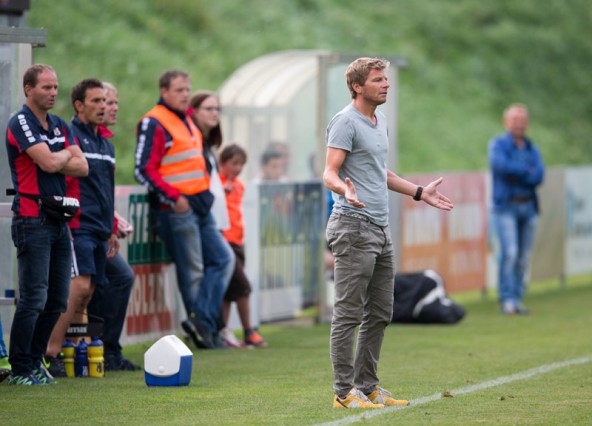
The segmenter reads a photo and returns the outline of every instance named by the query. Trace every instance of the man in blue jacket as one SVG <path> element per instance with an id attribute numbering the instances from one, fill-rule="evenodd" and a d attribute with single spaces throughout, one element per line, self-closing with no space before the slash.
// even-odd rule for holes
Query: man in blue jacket
<path id="1" fill-rule="evenodd" d="M 500 247 L 498 278 L 498 296 L 503 314 L 529 314 L 522 302 L 525 290 L 525 278 L 528 267 L 537 225 L 539 206 L 536 189 L 543 181 L 544 173 L 544 165 L 539 151 L 526 135 L 528 123 L 528 110 L 523 104 L 512 104 L 504 111 L 503 122 L 506 129 L 505 133 L 492 139 L 489 145 L 489 161 L 492 174 L 493 194 L 492 204 L 495 230 L 499 239 Z"/>

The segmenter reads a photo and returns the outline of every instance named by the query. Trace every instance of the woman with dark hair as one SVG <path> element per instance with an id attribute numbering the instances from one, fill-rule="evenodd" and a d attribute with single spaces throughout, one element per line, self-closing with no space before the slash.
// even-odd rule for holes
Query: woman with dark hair
<path id="1" fill-rule="evenodd" d="M 222 132 L 220 126 L 220 109 L 218 97 L 215 93 L 201 90 L 194 93 L 189 102 L 189 109 L 188 114 L 203 136 L 203 155 L 206 160 L 206 166 L 210 180 L 210 191 L 215 198 L 210 211 L 214 218 L 217 230 L 221 233 L 231 227 L 227 209 L 225 192 L 220 177 L 218 164 L 215 151 L 222 145 Z M 231 347 L 224 336 L 226 329 L 221 303 L 219 307 L 220 315 L 218 322 L 218 333 L 215 337 L 217 347 Z M 228 257 L 235 259 L 234 253 L 229 243 L 222 238 Z M 234 262 L 228 269 L 227 280 L 224 284 L 227 289 L 234 267 Z M 208 245 L 207 241 L 202 241 L 204 248 Z"/>
<path id="2" fill-rule="evenodd" d="M 194 93 L 190 100 L 189 104 L 190 108 L 189 115 L 202 134 L 203 138 L 204 157 L 206 158 L 206 165 L 210 178 L 210 191 L 214 196 L 214 202 L 211 209 L 212 214 L 215 218 L 218 229 L 222 231 L 229 228 L 230 225 L 226 206 L 225 195 L 220 179 L 217 160 L 215 151 L 222 145 L 222 133 L 220 125 L 220 109 L 218 97 L 215 93 L 201 90 Z"/>

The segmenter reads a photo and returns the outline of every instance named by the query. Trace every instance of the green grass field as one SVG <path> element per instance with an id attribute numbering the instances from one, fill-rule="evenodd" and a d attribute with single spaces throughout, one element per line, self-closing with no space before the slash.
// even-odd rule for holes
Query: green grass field
<path id="1" fill-rule="evenodd" d="M 583 425 L 592 422 L 592 321 L 590 277 L 586 277 L 581 283 L 569 283 L 563 290 L 554 284 L 533 287 L 525 300 L 533 312 L 529 317 L 505 317 L 500 315 L 492 296 L 484 299 L 474 294 L 461 294 L 453 298 L 467 308 L 467 317 L 457 325 L 447 326 L 392 325 L 388 328 L 379 368 L 382 385 L 412 402 L 411 406 L 401 410 L 388 410 L 366 419 L 362 411 L 332 409 L 331 367 L 328 355 L 329 325 L 266 325 L 261 328 L 271 347 L 262 350 L 195 351 L 191 384 L 185 387 L 146 387 L 142 372 L 111 373 L 103 379 L 62 379 L 56 386 L 25 388 L 0 385 L 0 425 L 59 425 L 87 423 L 98 424 L 125 424 L 310 425 L 331 422 L 346 424 L 346 419 L 367 424 L 437 424 L 446 425 L 475 424 L 510 424 Z M 546 372 L 538 370 L 531 376 L 494 386 L 454 395 L 457 390 L 577 358 L 585 361 Z M 144 352 L 151 344 L 124 348 L 131 360 L 141 363 Z M 452 397 L 434 398 L 449 391 Z M 424 401 L 424 397 L 434 397 L 432 401 Z"/>

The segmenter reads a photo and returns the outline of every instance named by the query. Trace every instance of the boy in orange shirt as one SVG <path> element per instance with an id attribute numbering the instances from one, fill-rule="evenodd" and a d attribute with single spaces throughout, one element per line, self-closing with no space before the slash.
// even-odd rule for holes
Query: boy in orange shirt
<path id="1" fill-rule="evenodd" d="M 223 149 L 219 156 L 220 177 L 226 194 L 226 201 L 230 223 L 230 227 L 222 233 L 231 246 L 236 256 L 236 262 L 234 271 L 223 301 L 222 313 L 224 324 L 227 324 L 229 318 L 231 302 L 236 302 L 239 316 L 244 332 L 244 345 L 237 340 L 232 331 L 225 327 L 220 333 L 226 344 L 231 347 L 253 346 L 259 348 L 264 348 L 268 346 L 266 342 L 258 332 L 251 327 L 249 296 L 252 290 L 250 283 L 244 271 L 245 254 L 244 249 L 244 221 L 242 213 L 242 202 L 244 191 L 244 184 L 238 177 L 247 159 L 247 155 L 244 149 L 234 143 Z"/>

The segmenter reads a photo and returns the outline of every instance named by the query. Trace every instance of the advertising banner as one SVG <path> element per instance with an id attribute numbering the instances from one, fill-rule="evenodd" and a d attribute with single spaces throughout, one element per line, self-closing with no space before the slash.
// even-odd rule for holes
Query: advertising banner
<path id="1" fill-rule="evenodd" d="M 180 321 L 186 317 L 185 310 L 181 302 L 177 287 L 174 267 L 162 243 L 150 230 L 148 213 L 149 209 L 147 195 L 144 188 L 139 186 L 116 186 L 116 209 L 118 213 L 131 223 L 135 231 L 125 240 L 120 240 L 120 253 L 127 259 L 135 274 L 135 281 L 128 307 L 126 321 L 121 340 L 122 344 L 140 342 L 155 339 L 168 334 L 178 334 L 180 330 Z"/>
<path id="2" fill-rule="evenodd" d="M 438 189 L 453 201 L 455 208 L 450 212 L 441 211 L 422 202 L 416 202 L 410 197 L 402 197 L 401 229 L 401 251 L 400 272 L 411 272 L 432 269 L 439 273 L 444 279 L 447 292 L 453 292 L 486 288 L 487 246 L 487 201 L 485 173 L 470 173 L 444 174 L 444 181 Z M 435 175 L 414 175 L 405 177 L 413 182 L 425 185 L 439 177 Z"/>
<path id="3" fill-rule="evenodd" d="M 567 275 L 574 275 L 592 272 L 592 192 L 590 191 L 589 184 L 592 180 L 592 167 L 582 167 L 580 168 L 570 168 L 565 171 L 565 199 L 566 211 L 565 230 L 566 234 L 565 245 L 565 271 Z"/>
<path id="4" fill-rule="evenodd" d="M 560 168 L 546 168 L 543 184 L 537 190 L 539 202 L 539 216 L 529 272 L 529 282 L 550 279 L 563 279 L 566 261 L 569 256 L 566 251 L 566 224 L 566 186 L 565 177 L 568 169 Z M 580 186 L 586 181 L 581 181 Z"/>

